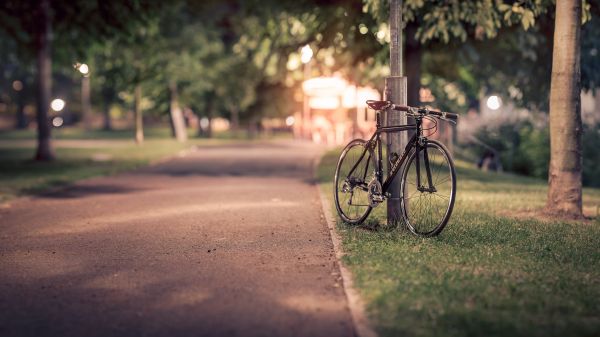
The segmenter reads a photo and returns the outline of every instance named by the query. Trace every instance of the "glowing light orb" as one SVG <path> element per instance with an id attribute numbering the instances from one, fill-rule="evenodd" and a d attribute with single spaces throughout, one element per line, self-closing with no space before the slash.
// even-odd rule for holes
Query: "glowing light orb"
<path id="1" fill-rule="evenodd" d="M 200 120 L 200 127 L 203 129 L 207 129 L 209 127 L 210 121 L 207 117 L 202 117 Z"/>
<path id="2" fill-rule="evenodd" d="M 64 123 L 64 121 L 62 117 L 54 117 L 52 120 L 52 125 L 55 127 L 59 127 L 63 125 Z"/>
<path id="3" fill-rule="evenodd" d="M 493 95 L 488 98 L 486 103 L 487 107 L 491 109 L 492 110 L 497 110 L 500 108 L 501 104 L 501 99 L 497 96 Z"/>
<path id="4" fill-rule="evenodd" d="M 89 73 L 89 68 L 87 64 L 82 64 L 78 67 L 78 71 L 79 70 L 81 74 L 86 75 Z"/>
<path id="5" fill-rule="evenodd" d="M 311 61 L 313 55 L 313 51 L 309 45 L 305 45 L 301 50 L 301 62 L 305 64 Z"/>
<path id="6" fill-rule="evenodd" d="M 57 99 L 52 100 L 51 105 L 51 109 L 57 112 L 61 111 L 64 109 L 65 105 L 65 101 L 57 98 Z"/>
<path id="7" fill-rule="evenodd" d="M 359 26 L 359 30 L 360 34 L 364 35 L 368 33 L 369 30 L 367 26 L 361 23 Z"/>
<path id="8" fill-rule="evenodd" d="M 288 116 L 285 121 L 285 123 L 289 128 L 289 126 L 293 126 L 295 122 L 295 118 L 292 116 Z"/>

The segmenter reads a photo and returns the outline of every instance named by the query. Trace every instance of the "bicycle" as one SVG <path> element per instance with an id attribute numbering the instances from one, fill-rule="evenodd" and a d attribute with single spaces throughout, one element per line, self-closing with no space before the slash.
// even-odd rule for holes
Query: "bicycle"
<path id="1" fill-rule="evenodd" d="M 390 197 L 388 190 L 397 174 L 402 170 L 400 184 L 400 207 L 402 219 L 410 231 L 416 235 L 427 237 L 436 236 L 445 228 L 453 210 L 456 192 L 456 175 L 452 156 L 443 144 L 435 140 L 431 140 L 424 136 L 424 131 L 430 131 L 429 136 L 437 131 L 437 119 L 457 124 L 458 114 L 422 108 L 396 105 L 389 101 L 376 101 L 368 100 L 367 105 L 376 111 L 376 131 L 368 141 L 361 139 L 352 140 L 343 150 L 337 163 L 334 180 L 336 209 L 341 219 L 346 223 L 356 225 L 361 224 L 370 214 L 371 210 Z M 383 157 L 381 134 L 395 133 L 414 130 L 414 134 L 408 142 L 402 154 L 393 153 L 389 156 L 390 168 L 387 178 L 383 180 Z M 408 116 L 413 117 L 415 122 L 411 124 L 388 126 L 381 126 L 381 112 L 389 109 L 406 112 Z M 423 129 L 423 120 L 430 120 L 433 126 Z"/>

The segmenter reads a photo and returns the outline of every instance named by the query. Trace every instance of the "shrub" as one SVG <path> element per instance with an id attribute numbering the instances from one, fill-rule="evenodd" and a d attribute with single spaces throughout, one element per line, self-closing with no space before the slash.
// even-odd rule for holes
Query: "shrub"
<path id="1" fill-rule="evenodd" d="M 498 151 L 504 170 L 538 178 L 547 179 L 550 151 L 549 128 L 537 128 L 528 121 L 520 121 L 518 122 L 508 122 L 495 126 L 484 126 L 475 133 L 475 137 Z M 600 124 L 592 126 L 585 125 L 582 139 L 583 171 L 583 182 L 584 186 L 600 187 Z M 475 144 L 470 144 L 468 151 L 479 159 L 487 149 Z"/>

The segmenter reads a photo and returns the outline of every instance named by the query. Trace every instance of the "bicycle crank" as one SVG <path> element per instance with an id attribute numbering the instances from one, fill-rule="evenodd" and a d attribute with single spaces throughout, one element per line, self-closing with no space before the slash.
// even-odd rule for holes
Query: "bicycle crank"
<path id="1" fill-rule="evenodd" d="M 374 177 L 368 185 L 368 194 L 369 206 L 374 208 L 384 201 L 385 198 L 382 192 L 382 187 L 379 181 L 375 178 Z"/>

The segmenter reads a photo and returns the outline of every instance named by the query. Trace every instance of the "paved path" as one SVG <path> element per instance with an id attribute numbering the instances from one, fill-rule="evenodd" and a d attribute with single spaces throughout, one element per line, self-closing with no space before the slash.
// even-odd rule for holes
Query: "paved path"
<path id="1" fill-rule="evenodd" d="M 354 334 L 330 238 L 322 216 L 317 191 L 311 179 L 311 167 L 320 150 L 308 145 L 294 145 L 291 141 L 249 145 L 229 145 L 199 149 L 183 157 L 135 172 L 114 177 L 88 180 L 67 189 L 28 199 L 21 199 L 0 210 L 0 336 L 350 336 Z"/>

